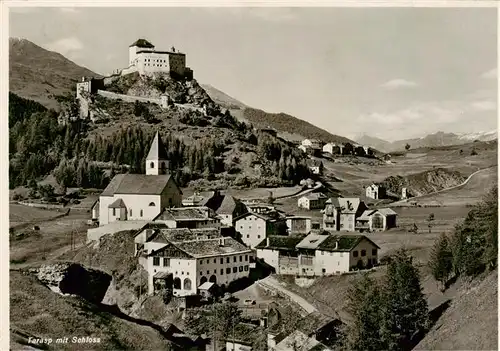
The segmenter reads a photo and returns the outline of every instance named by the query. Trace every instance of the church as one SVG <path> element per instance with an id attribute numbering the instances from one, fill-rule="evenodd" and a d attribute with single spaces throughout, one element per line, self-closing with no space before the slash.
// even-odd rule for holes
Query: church
<path id="1" fill-rule="evenodd" d="M 143 221 L 152 220 L 160 214 L 165 208 L 182 206 L 182 192 L 169 173 L 169 164 L 167 154 L 158 132 L 157 131 L 146 159 L 146 174 L 117 174 L 110 182 L 92 208 L 92 219 L 99 222 L 100 227 L 116 221 Z"/>

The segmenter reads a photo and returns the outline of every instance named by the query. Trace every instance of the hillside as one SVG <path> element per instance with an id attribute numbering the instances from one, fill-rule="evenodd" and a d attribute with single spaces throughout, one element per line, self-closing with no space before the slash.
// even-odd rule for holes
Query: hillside
<path id="1" fill-rule="evenodd" d="M 296 137 L 322 140 L 324 142 L 347 143 L 345 142 L 353 143 L 353 141 L 344 137 L 332 134 L 308 122 L 284 113 L 269 113 L 258 109 L 250 108 L 246 108 L 243 113 L 244 118 L 256 128 L 273 128 L 280 133 L 286 133 Z"/>
<path id="2" fill-rule="evenodd" d="M 498 271 L 496 270 L 489 274 L 484 280 L 476 282 L 460 291 L 459 295 L 453 299 L 451 305 L 443 314 L 438 321 L 424 338 L 415 348 L 415 350 L 496 350 L 498 347 L 498 331 L 497 327 L 498 323 L 497 311 L 498 299 Z"/>
<path id="3" fill-rule="evenodd" d="M 91 303 L 77 296 L 62 296 L 49 289 L 33 276 L 10 270 L 10 313 L 11 349 L 25 349 L 29 337 L 47 338 L 66 337 L 86 337 L 99 338 L 100 342 L 88 343 L 79 343 L 55 344 L 55 340 L 46 349 L 44 345 L 40 345 L 40 349 L 55 350 L 78 350 L 143 349 L 182 350 L 171 342 L 156 328 L 124 315 L 119 312 L 101 305 Z"/>
<path id="4" fill-rule="evenodd" d="M 209 84 L 200 84 L 201 86 L 206 92 L 210 97 L 213 100 L 221 106 L 228 109 L 245 109 L 247 106 L 243 103 L 221 91 Z"/>
<path id="5" fill-rule="evenodd" d="M 75 89 L 75 84 L 84 76 L 93 76 L 98 77 L 99 75 L 86 68 L 79 66 L 65 57 L 58 53 L 47 50 L 25 39 L 9 38 L 9 90 L 22 97 L 30 99 L 38 102 L 49 108 L 57 108 L 58 105 L 54 98 L 55 95 L 61 95 Z"/>
<path id="6" fill-rule="evenodd" d="M 405 149 L 406 144 L 410 145 L 411 149 L 437 147 L 466 144 L 476 140 L 485 142 L 495 140 L 497 139 L 497 130 L 479 133 L 466 133 L 460 134 L 440 132 L 427 135 L 421 138 L 404 139 L 391 142 L 382 139 L 369 136 L 365 134 L 356 140 L 359 144 L 368 145 L 381 151 L 388 152 L 401 151 Z"/>
<path id="7" fill-rule="evenodd" d="M 466 177 L 459 172 L 441 168 L 437 168 L 432 170 L 405 176 L 396 175 L 386 178 L 382 183 L 386 188 L 387 190 L 395 195 L 400 195 L 403 187 L 406 187 L 409 195 L 413 197 L 427 194 L 458 185 L 465 181 Z"/>

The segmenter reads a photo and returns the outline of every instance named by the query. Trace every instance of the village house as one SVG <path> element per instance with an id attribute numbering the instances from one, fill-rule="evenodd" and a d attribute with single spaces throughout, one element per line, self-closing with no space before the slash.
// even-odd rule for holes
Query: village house
<path id="1" fill-rule="evenodd" d="M 215 228 L 219 229 L 221 225 L 220 219 L 218 219 L 213 211 L 209 208 L 205 206 L 198 207 L 191 207 L 167 208 L 152 220 L 156 223 L 164 223 L 167 227 L 172 228 Z"/>
<path id="2" fill-rule="evenodd" d="M 384 199 L 386 196 L 386 190 L 384 186 L 378 183 L 372 183 L 371 185 L 366 187 L 365 191 L 366 195 L 366 197 L 377 200 L 380 199 Z"/>
<path id="3" fill-rule="evenodd" d="M 354 153 L 354 148 L 353 144 L 349 143 L 345 143 L 343 146 L 342 151 L 342 155 L 353 155 Z"/>
<path id="4" fill-rule="evenodd" d="M 312 174 L 319 175 L 321 175 L 323 172 L 324 167 L 322 161 L 314 159 L 308 159 L 306 162 L 308 167 Z"/>
<path id="5" fill-rule="evenodd" d="M 365 153 L 365 155 L 369 156 L 373 156 L 374 154 L 374 152 L 372 148 L 368 146 L 363 146 Z"/>
<path id="6" fill-rule="evenodd" d="M 272 351 L 288 351 L 292 350 L 309 351 L 334 351 L 330 348 L 318 341 L 313 337 L 308 336 L 303 332 L 299 330 L 295 330 L 290 334 L 280 341 L 279 343 L 275 344 L 275 342 L 270 342 L 268 337 L 268 349 Z"/>
<path id="7" fill-rule="evenodd" d="M 380 247 L 364 235 L 333 235 L 326 232 L 308 234 L 306 237 L 288 237 L 270 236 L 256 246 L 257 257 L 261 259 L 274 268 L 276 273 L 300 276 L 318 276 L 338 274 L 347 272 L 357 269 L 368 268 L 378 264 L 378 251 Z"/>
<path id="8" fill-rule="evenodd" d="M 288 216 L 287 218 L 286 216 L 287 231 L 289 235 L 301 234 L 305 234 L 310 232 L 312 228 L 311 217 L 299 216 Z"/>
<path id="9" fill-rule="evenodd" d="M 169 173 L 166 151 L 157 131 L 146 159 L 146 174 L 117 174 L 100 195 L 99 200 L 92 206 L 92 219 L 98 221 L 100 227 L 116 221 L 151 220 L 158 216 L 164 208 L 180 206 L 182 199 L 182 192 Z"/>
<path id="10" fill-rule="evenodd" d="M 367 208 L 364 202 L 357 198 L 330 198 L 326 203 L 325 208 L 323 211 L 323 229 L 330 231 L 356 231 L 355 226 L 356 220 Z"/>
<path id="11" fill-rule="evenodd" d="M 338 145 L 334 143 L 328 143 L 324 145 L 322 151 L 334 155 L 338 155 L 342 153 L 342 145 Z"/>
<path id="12" fill-rule="evenodd" d="M 149 239 L 150 245 L 156 244 L 158 248 L 152 250 L 147 256 L 148 286 L 148 294 L 154 294 L 156 286 L 164 286 L 166 280 L 172 282 L 173 296 L 190 296 L 199 294 L 199 287 L 208 281 L 216 284 L 224 290 L 230 283 L 249 276 L 250 262 L 253 258 L 254 252 L 230 237 L 225 237 L 176 242 L 171 243 L 161 230 L 157 236 Z"/>
<path id="13" fill-rule="evenodd" d="M 230 195 L 226 194 L 222 194 L 218 191 L 214 191 L 211 195 L 207 197 L 201 202 L 204 206 L 208 207 L 214 211 L 220 219 L 223 226 L 228 227 L 233 227 L 233 219 L 249 211 L 248 210 L 245 204 L 241 201 Z"/>
<path id="14" fill-rule="evenodd" d="M 361 232 L 366 231 L 374 232 L 375 231 L 384 231 L 388 230 L 397 226 L 396 219 L 397 221 L 397 213 L 391 209 L 387 208 L 381 208 L 383 209 L 370 210 L 366 210 L 361 216 L 356 219 L 356 229 Z"/>
<path id="15" fill-rule="evenodd" d="M 203 201 L 206 198 L 198 193 L 194 193 L 193 195 L 183 198 L 182 203 L 183 206 L 186 207 L 193 207 L 202 206 Z"/>
<path id="16" fill-rule="evenodd" d="M 363 157 L 366 156 L 366 152 L 364 147 L 361 145 L 355 145 L 354 148 L 354 154 L 357 156 Z"/>
<path id="17" fill-rule="evenodd" d="M 323 144 L 320 140 L 314 139 L 304 139 L 303 141 L 302 139 L 301 145 L 315 149 L 321 149 L 323 145 Z"/>
<path id="18" fill-rule="evenodd" d="M 287 233 L 286 218 L 277 212 L 252 212 L 250 211 L 234 219 L 234 229 L 241 234 L 241 239 L 244 244 L 252 248 L 259 243 L 265 238 L 270 235 L 286 235 Z"/>
<path id="19" fill-rule="evenodd" d="M 298 199 L 298 207 L 310 210 L 315 209 L 323 209 L 327 200 L 327 196 L 322 193 L 308 193 Z"/>

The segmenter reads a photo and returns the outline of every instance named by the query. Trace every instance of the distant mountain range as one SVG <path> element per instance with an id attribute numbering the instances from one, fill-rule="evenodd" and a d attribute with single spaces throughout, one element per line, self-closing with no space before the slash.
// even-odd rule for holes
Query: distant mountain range
<path id="1" fill-rule="evenodd" d="M 405 139 L 391 142 L 378 138 L 367 135 L 362 136 L 356 140 L 358 143 L 369 146 L 384 152 L 400 151 L 405 149 L 405 145 L 409 144 L 412 149 L 424 147 L 434 147 L 466 144 L 476 140 L 481 141 L 489 141 L 497 139 L 497 130 L 474 133 L 464 133 L 460 134 L 452 133 L 439 132 L 427 135 L 421 138 Z"/>

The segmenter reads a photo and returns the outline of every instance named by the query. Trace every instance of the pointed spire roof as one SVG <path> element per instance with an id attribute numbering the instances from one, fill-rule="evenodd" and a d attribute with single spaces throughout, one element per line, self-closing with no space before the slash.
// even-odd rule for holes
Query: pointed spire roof
<path id="1" fill-rule="evenodd" d="M 165 146 L 164 145 L 159 135 L 159 132 L 157 131 L 154 138 L 147 156 L 147 160 L 166 160 L 168 159 Z"/>

